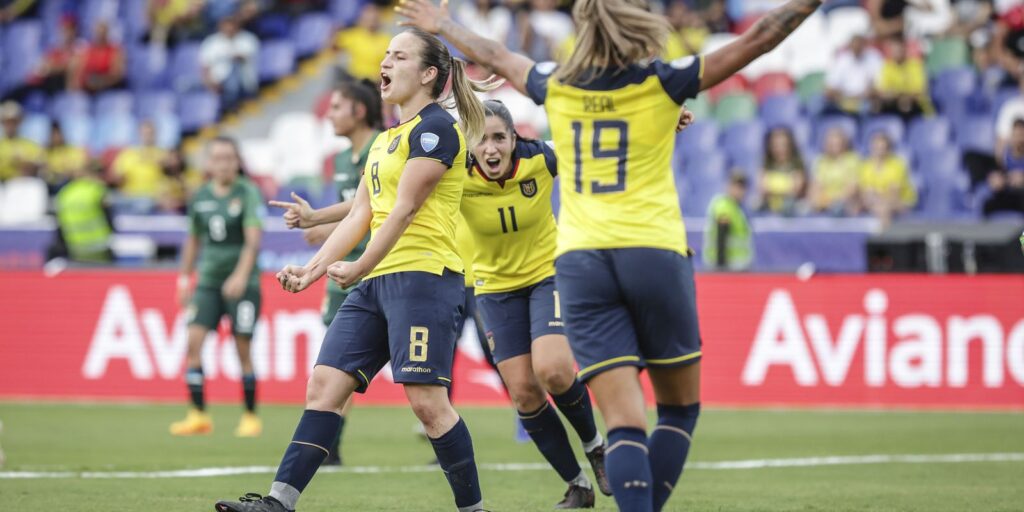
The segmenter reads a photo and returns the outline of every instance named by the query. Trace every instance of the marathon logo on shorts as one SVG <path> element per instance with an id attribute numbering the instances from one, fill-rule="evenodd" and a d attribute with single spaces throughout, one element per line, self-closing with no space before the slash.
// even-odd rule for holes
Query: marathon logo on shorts
<path id="1" fill-rule="evenodd" d="M 397 149 L 399 145 L 402 138 L 402 134 L 399 134 L 392 142 L 389 147 L 387 151 L 388 155 L 394 153 Z"/>
<path id="2" fill-rule="evenodd" d="M 536 179 L 530 179 L 520 183 L 521 192 L 525 197 L 530 198 L 534 197 L 536 194 L 538 189 Z"/>
<path id="3" fill-rule="evenodd" d="M 400 371 L 404 373 L 424 373 L 428 374 L 433 372 L 431 368 L 413 367 L 403 367 Z"/>

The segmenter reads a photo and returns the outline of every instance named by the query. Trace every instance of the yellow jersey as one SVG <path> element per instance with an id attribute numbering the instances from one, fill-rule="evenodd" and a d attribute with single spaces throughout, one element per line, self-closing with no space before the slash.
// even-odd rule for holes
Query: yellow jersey
<path id="1" fill-rule="evenodd" d="M 505 292 L 524 288 L 553 275 L 557 230 L 551 202 L 554 178 L 557 174 L 557 165 L 553 149 L 546 143 L 519 139 L 513 149 L 513 173 L 505 180 L 490 180 L 476 164 L 466 176 L 461 209 L 471 231 L 476 248 L 472 264 L 476 294 Z"/>
<path id="2" fill-rule="evenodd" d="M 38 164 L 43 163 L 46 157 L 44 149 L 30 140 L 24 138 L 19 137 L 11 139 L 0 138 L 0 181 L 16 177 L 21 176 L 22 172 L 21 165 L 25 163 Z"/>
<path id="3" fill-rule="evenodd" d="M 371 228 L 371 241 L 396 204 L 399 181 L 409 160 L 423 158 L 438 161 L 449 169 L 426 200 L 407 229 L 388 254 L 370 273 L 367 278 L 398 272 L 419 271 L 441 275 L 446 267 L 462 274 L 464 268 L 455 244 L 455 227 L 463 191 L 464 175 L 467 169 L 467 153 L 465 139 L 454 118 L 435 102 L 422 109 L 413 119 L 379 134 L 371 146 L 364 169 L 364 181 L 368 188 L 372 213 Z"/>
<path id="4" fill-rule="evenodd" d="M 556 256 L 575 250 L 647 247 L 687 253 L 686 235 L 671 166 L 680 104 L 699 93 L 704 58 L 689 56 L 667 63 L 660 60 L 590 77 L 579 84 L 563 84 L 551 75 L 558 65 L 548 62 L 535 65 L 528 74 L 526 88 L 531 99 L 546 109 L 564 183 L 560 187 L 561 206 Z"/>

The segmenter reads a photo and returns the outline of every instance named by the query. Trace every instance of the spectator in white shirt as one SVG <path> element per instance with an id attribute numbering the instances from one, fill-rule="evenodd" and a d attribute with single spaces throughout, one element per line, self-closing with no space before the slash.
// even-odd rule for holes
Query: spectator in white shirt
<path id="1" fill-rule="evenodd" d="M 852 38 L 846 51 L 839 54 L 834 65 L 829 68 L 826 74 L 826 96 L 829 102 L 828 109 L 834 112 L 857 114 L 864 108 L 865 103 L 874 93 L 874 84 L 883 63 L 882 55 L 874 48 L 869 46 L 865 37 L 858 35 Z"/>
<path id="2" fill-rule="evenodd" d="M 237 20 L 230 16 L 220 20 L 218 32 L 207 37 L 201 45 L 199 57 L 202 69 L 204 82 L 207 87 L 221 95 L 222 109 L 226 111 L 234 109 L 244 99 L 258 91 L 257 59 L 259 52 L 259 41 L 254 35 L 241 29 Z"/>
<path id="3" fill-rule="evenodd" d="M 1020 83 L 1020 94 L 1003 104 L 998 113 L 996 124 L 996 155 L 1002 155 L 1012 134 L 1014 123 L 1017 119 L 1024 119 L 1024 79 Z"/>
<path id="4" fill-rule="evenodd" d="M 509 10 L 492 0 L 471 0 L 463 3 L 456 12 L 457 20 L 478 35 L 506 44 L 512 25 L 512 16 Z"/>

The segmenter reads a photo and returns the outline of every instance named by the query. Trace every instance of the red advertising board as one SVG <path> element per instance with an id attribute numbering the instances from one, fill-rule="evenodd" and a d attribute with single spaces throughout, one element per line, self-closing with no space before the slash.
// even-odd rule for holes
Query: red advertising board
<path id="1" fill-rule="evenodd" d="M 817 276 L 805 282 L 789 276 L 747 275 L 705 275 L 698 278 L 698 298 L 704 347 L 703 402 L 710 405 L 760 405 L 1024 409 L 1024 276 Z M 185 325 L 174 299 L 175 274 L 167 272 L 79 271 L 47 277 L 37 272 L 0 273 L 0 398 L 104 399 L 109 400 L 184 400 Z M 323 285 L 297 295 L 284 293 L 269 275 L 264 277 L 263 311 L 254 338 L 254 360 L 264 401 L 301 402 L 309 370 L 325 331 L 319 315 Z M 462 341 L 454 374 L 456 402 L 469 404 L 506 403 L 499 381 L 486 365 L 475 340 Z M 229 335 L 211 335 L 204 349 L 204 362 L 212 401 L 238 400 L 240 394 L 238 362 Z M 404 403 L 404 394 L 385 370 L 375 381 L 362 402 Z"/>

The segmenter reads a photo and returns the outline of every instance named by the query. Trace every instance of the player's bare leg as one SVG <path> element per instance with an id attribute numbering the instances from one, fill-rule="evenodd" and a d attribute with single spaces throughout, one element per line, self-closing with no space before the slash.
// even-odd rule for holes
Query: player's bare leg
<path id="1" fill-rule="evenodd" d="M 701 365 L 699 361 L 688 366 L 659 368 L 651 367 L 649 372 L 658 406 L 658 424 L 652 432 L 648 442 L 654 486 L 653 501 L 655 512 L 664 506 L 683 471 L 700 411 L 700 381 Z"/>
<path id="2" fill-rule="evenodd" d="M 185 419 L 172 423 L 169 430 L 172 435 L 198 435 L 211 433 L 213 429 L 213 424 L 211 419 L 205 411 L 205 387 L 201 356 L 203 344 L 209 332 L 206 327 L 194 324 L 189 326 L 187 331 L 188 343 L 186 361 L 187 368 L 185 380 L 189 390 L 191 407 Z"/>
<path id="3" fill-rule="evenodd" d="M 262 431 L 262 423 L 256 414 L 256 387 L 257 383 L 251 358 L 251 336 L 235 334 L 235 340 L 242 372 L 242 380 L 245 410 L 235 431 L 235 435 L 239 437 L 258 437 Z"/>

